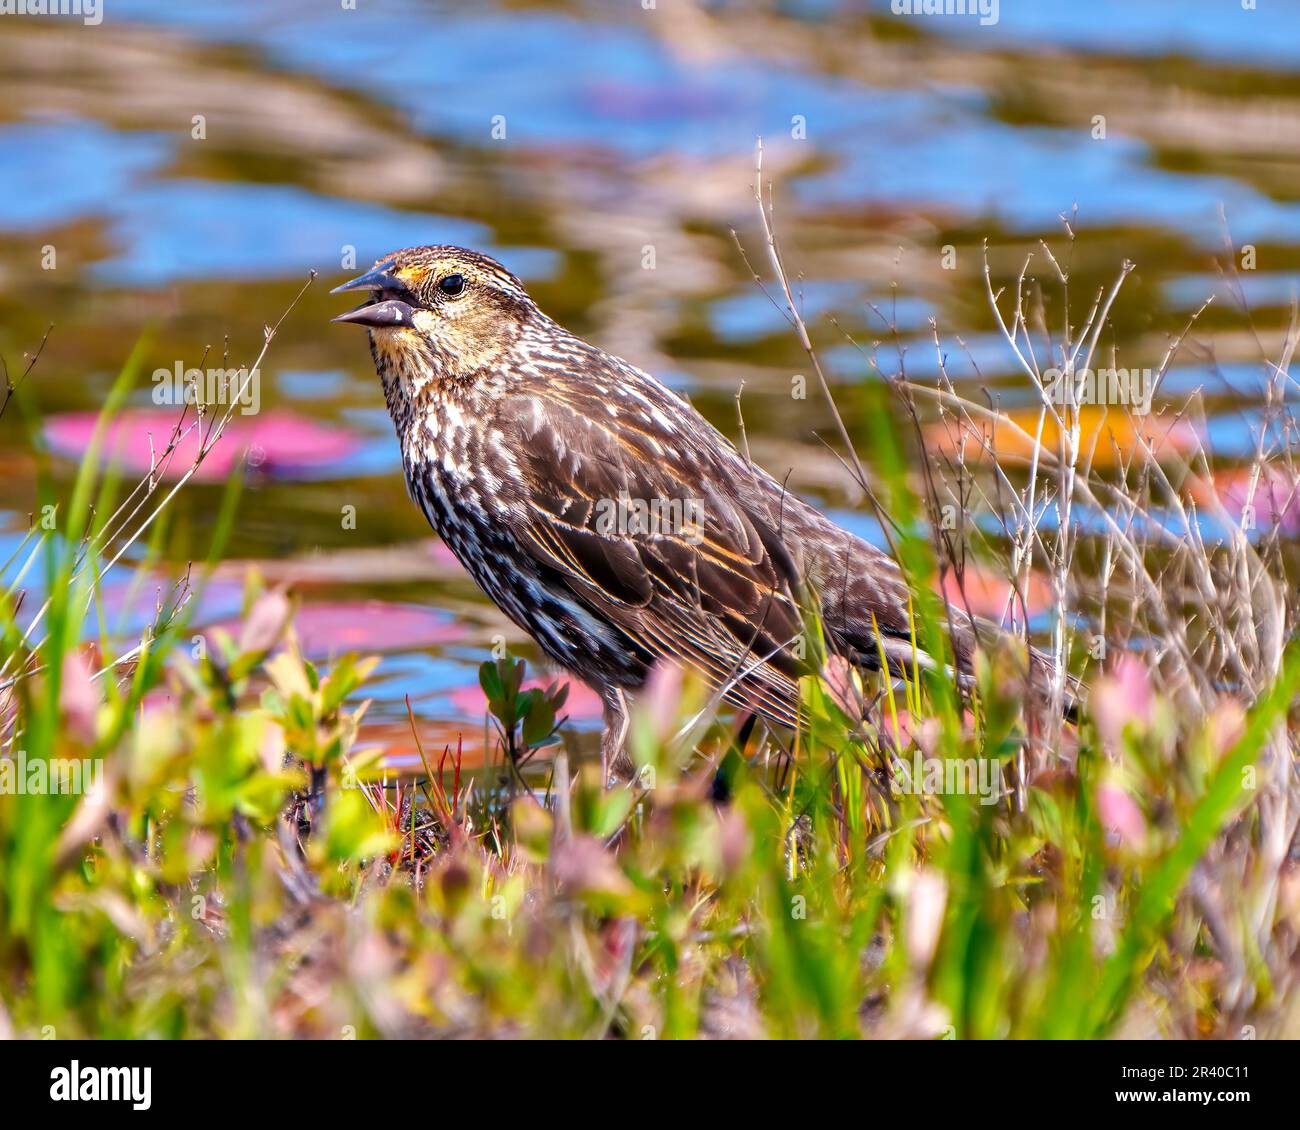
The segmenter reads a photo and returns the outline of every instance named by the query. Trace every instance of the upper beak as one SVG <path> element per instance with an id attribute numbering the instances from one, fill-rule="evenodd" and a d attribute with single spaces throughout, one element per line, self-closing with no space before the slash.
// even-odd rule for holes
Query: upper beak
<path id="1" fill-rule="evenodd" d="M 361 290 L 400 290 L 404 287 L 390 272 L 392 261 L 385 261 L 378 264 L 369 271 L 332 289 L 330 294 Z"/>
<path id="2" fill-rule="evenodd" d="M 332 319 L 336 323 L 351 323 L 371 327 L 391 327 L 411 325 L 412 308 L 400 298 L 383 298 L 384 293 L 402 293 L 407 288 L 389 272 L 392 263 L 384 262 L 369 271 L 333 289 L 331 294 L 363 290 L 372 292 L 372 299 L 353 310 Z"/>

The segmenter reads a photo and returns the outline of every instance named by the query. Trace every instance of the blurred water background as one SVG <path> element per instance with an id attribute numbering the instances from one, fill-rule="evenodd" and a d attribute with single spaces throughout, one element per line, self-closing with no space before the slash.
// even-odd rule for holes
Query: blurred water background
<path id="1" fill-rule="evenodd" d="M 402 697 L 447 740 L 482 732 L 474 670 L 499 635 L 525 656 L 536 654 L 465 578 L 406 498 L 396 448 L 361 333 L 327 323 L 343 306 L 327 289 L 389 250 L 414 243 L 462 242 L 501 257 L 560 322 L 666 379 L 734 437 L 738 385 L 753 457 L 869 538 L 880 533 L 825 437 L 831 420 L 818 397 L 791 402 L 791 377 L 808 366 L 782 315 L 755 284 L 733 239 L 761 261 L 752 188 L 755 138 L 762 134 L 780 237 L 851 428 L 862 434 L 851 387 L 898 368 L 901 346 L 909 375 L 932 378 L 938 364 L 930 318 L 937 320 L 953 380 L 1029 406 L 1032 392 L 995 333 L 982 282 L 985 240 L 995 281 L 1010 282 L 1040 238 L 1065 246 L 1062 218 L 1076 208 L 1070 286 L 1080 306 L 1134 261 L 1109 334 L 1127 364 L 1155 368 L 1194 310 L 1216 294 L 1164 390 L 1170 399 L 1204 387 L 1212 450 L 1226 468 L 1253 448 L 1265 349 L 1277 355 L 1300 275 L 1300 3 L 1094 0 L 1087 4 L 1001 0 L 997 18 L 898 15 L 885 3 L 640 1 L 467 3 L 359 0 L 355 9 L 316 0 L 103 0 L 103 22 L 0 15 L 0 349 L 12 372 L 55 324 L 26 394 L 42 407 L 59 480 L 70 483 L 87 425 L 135 342 L 154 329 L 143 371 L 195 366 L 247 363 L 310 269 L 321 276 L 286 322 L 262 370 L 250 468 L 228 561 L 199 611 L 207 624 L 237 616 L 243 565 L 255 561 L 271 582 L 292 581 L 305 601 L 299 630 L 310 653 L 382 649 L 368 738 L 409 754 Z M 36 452 L 20 412 L 0 419 L 0 562 L 27 527 L 35 501 Z M 175 570 L 202 554 L 229 464 L 219 465 L 179 496 L 166 551 Z M 1255 256 L 1238 289 L 1217 266 L 1249 245 Z M 146 381 L 133 403 L 144 429 L 154 408 Z M 574 716 L 594 725 L 595 700 L 575 692 Z M 120 593 L 124 630 L 137 611 Z"/>

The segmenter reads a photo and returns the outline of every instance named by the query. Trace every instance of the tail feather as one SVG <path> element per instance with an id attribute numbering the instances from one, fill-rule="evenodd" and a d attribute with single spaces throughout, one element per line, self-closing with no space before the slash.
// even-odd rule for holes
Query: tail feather
<path id="1" fill-rule="evenodd" d="M 965 692 L 974 688 L 974 659 L 976 651 L 981 645 L 987 648 L 1017 643 L 1016 638 L 987 621 L 974 621 L 961 610 L 949 605 L 952 645 L 956 663 L 943 663 L 944 674 Z M 881 631 L 874 639 L 849 641 L 851 652 L 862 666 L 878 671 L 882 652 L 891 674 L 897 677 L 915 678 L 919 670 L 937 670 L 940 662 L 913 641 L 910 634 L 906 637 Z M 1027 706 L 1039 716 L 1048 712 L 1057 693 L 1054 685 L 1057 668 L 1056 660 L 1041 649 L 1029 647 L 1028 667 L 1024 674 Z M 1067 721 L 1078 722 L 1084 683 L 1067 672 L 1061 672 L 1060 712 Z"/>

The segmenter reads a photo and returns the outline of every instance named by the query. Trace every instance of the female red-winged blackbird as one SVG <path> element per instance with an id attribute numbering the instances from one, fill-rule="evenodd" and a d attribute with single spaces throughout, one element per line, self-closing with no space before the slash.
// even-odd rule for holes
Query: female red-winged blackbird
<path id="1" fill-rule="evenodd" d="M 555 661 L 600 691 L 605 705 L 604 769 L 626 774 L 627 691 L 641 686 L 655 660 L 666 658 L 695 667 L 726 699 L 782 725 L 799 723 L 797 680 L 805 668 L 799 593 L 816 593 L 828 647 L 855 663 L 878 669 L 881 651 L 894 671 L 932 662 L 913 648 L 905 580 L 892 558 L 837 526 L 746 459 L 702 416 L 653 377 L 566 331 L 539 310 L 516 277 L 488 256 L 449 245 L 399 250 L 335 291 L 371 291 L 368 303 L 334 320 L 368 326 L 372 353 L 400 444 L 408 486 L 427 519 L 487 595 Z M 952 608 L 952 633 L 959 672 L 968 672 L 976 637 L 969 617 Z"/>

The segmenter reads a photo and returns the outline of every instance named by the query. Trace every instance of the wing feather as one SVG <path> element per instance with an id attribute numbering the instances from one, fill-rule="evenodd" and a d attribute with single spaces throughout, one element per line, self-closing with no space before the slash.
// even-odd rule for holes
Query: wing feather
<path id="1" fill-rule="evenodd" d="M 744 505 L 729 478 L 734 470 L 703 444 L 657 442 L 647 431 L 603 426 L 599 411 L 580 411 L 538 396 L 500 405 L 497 423 L 521 470 L 525 494 L 517 503 L 523 521 L 522 546 L 585 605 L 652 655 L 671 658 L 695 668 L 729 700 L 787 726 L 798 722 L 797 676 L 803 668 L 794 646 L 803 624 L 795 598 L 799 579 L 766 515 Z M 647 512 L 692 520 L 666 522 L 623 521 L 638 503 Z"/>

